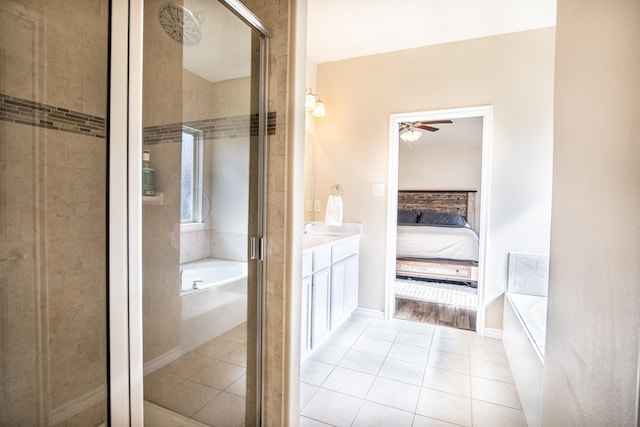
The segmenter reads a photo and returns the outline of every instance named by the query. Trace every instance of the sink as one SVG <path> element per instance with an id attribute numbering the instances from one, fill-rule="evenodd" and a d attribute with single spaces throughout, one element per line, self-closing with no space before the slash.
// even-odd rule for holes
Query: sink
<path id="1" fill-rule="evenodd" d="M 339 238 L 345 235 L 341 233 L 313 233 L 303 235 L 303 245 L 304 249 L 328 243 L 338 239 Z"/>

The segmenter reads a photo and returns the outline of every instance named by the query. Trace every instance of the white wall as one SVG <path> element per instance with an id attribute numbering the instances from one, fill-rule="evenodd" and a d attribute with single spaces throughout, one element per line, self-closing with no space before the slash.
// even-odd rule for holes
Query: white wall
<path id="1" fill-rule="evenodd" d="M 359 305 L 376 311 L 384 309 L 386 198 L 371 196 L 371 182 L 387 182 L 389 114 L 493 104 L 494 130 L 492 161 L 492 179 L 489 223 L 491 231 L 486 262 L 487 274 L 487 328 L 502 328 L 502 297 L 507 281 L 507 253 L 511 251 L 548 253 L 551 198 L 553 76 L 555 28 L 543 29 L 427 47 L 322 64 L 318 66 L 318 89 L 327 107 L 327 117 L 316 121 L 316 196 L 325 204 L 327 195 L 325 190 L 338 183 L 344 187 L 345 222 L 363 222 Z"/>
<path id="2" fill-rule="evenodd" d="M 210 211 L 206 222 L 209 228 L 209 253 L 210 257 L 240 261 L 247 261 L 247 233 L 250 171 L 249 170 L 250 142 L 248 137 L 239 137 L 205 141 L 204 157 L 205 181 L 204 187 L 210 197 Z"/>
<path id="3" fill-rule="evenodd" d="M 240 138 L 211 140 L 205 143 L 205 168 L 206 174 L 204 178 L 208 181 L 205 186 L 209 191 L 211 202 L 211 210 L 207 221 L 213 230 L 247 233 L 247 221 L 249 178 L 249 137 L 238 137 Z"/>
<path id="4" fill-rule="evenodd" d="M 455 148 L 443 147 L 426 147 L 415 143 L 411 149 L 402 143 L 399 150 L 398 167 L 398 190 L 476 190 L 476 208 L 477 216 L 473 222 L 479 225 L 479 218 L 482 151 L 481 147 L 459 147 Z"/>
<path id="5" fill-rule="evenodd" d="M 316 119 L 312 114 L 312 112 L 305 109 L 305 124 L 304 166 L 304 221 L 314 221 L 313 203 L 314 197 L 314 157 L 315 123 Z M 305 93 L 309 89 L 316 91 L 317 73 L 317 64 L 307 56 L 306 61 L 305 86 Z"/>
<path id="6" fill-rule="evenodd" d="M 311 89 L 317 94 L 317 65 L 311 58 L 306 58 L 306 69 L 305 78 L 306 90 Z M 310 111 L 306 111 L 305 116 L 305 130 L 311 134 L 315 134 L 315 122 L 316 118 L 312 115 Z"/>
<path id="7" fill-rule="evenodd" d="M 481 174 L 481 147 L 452 148 L 436 147 L 431 148 L 415 147 L 410 149 L 401 146 L 399 153 L 398 178 L 398 186 L 400 190 L 424 189 L 447 190 L 479 190 Z"/>
<path id="8" fill-rule="evenodd" d="M 587 2 L 575 0 L 559 0 L 558 5 L 554 148 L 553 204 L 548 316 L 543 407 L 543 425 L 636 426 L 640 312 L 640 224 L 640 193 L 637 188 L 640 180 L 640 3 L 636 0 L 623 0 L 612 2 Z"/>

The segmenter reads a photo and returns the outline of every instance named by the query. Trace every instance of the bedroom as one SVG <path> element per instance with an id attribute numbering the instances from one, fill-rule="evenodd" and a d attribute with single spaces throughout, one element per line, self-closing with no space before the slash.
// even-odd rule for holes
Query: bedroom
<path id="1" fill-rule="evenodd" d="M 395 317 L 451 326 L 463 329 L 475 330 L 477 302 L 480 221 L 482 146 L 482 117 L 468 117 L 453 120 L 449 123 L 430 123 L 417 131 L 419 136 L 415 141 L 404 141 L 401 129 L 398 150 L 398 220 L 396 252 L 397 263 L 395 288 L 396 308 Z M 430 262 L 423 262 L 424 257 L 431 258 Z"/>

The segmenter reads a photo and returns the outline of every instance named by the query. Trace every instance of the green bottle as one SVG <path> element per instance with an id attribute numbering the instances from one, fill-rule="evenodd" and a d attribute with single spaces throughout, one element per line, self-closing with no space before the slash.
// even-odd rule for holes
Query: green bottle
<path id="1" fill-rule="evenodd" d="M 154 183 L 154 178 L 155 168 L 151 167 L 150 160 L 150 150 L 143 150 L 143 154 L 142 159 L 143 159 L 142 172 L 142 190 L 143 196 L 152 196 L 155 194 Z"/>

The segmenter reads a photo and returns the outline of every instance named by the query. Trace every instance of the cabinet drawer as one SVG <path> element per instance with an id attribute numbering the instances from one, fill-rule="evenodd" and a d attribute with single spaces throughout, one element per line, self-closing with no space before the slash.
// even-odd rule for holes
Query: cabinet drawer
<path id="1" fill-rule="evenodd" d="M 325 246 L 315 249 L 313 252 L 313 266 L 312 264 L 313 271 L 317 271 L 323 268 L 330 266 L 331 262 L 331 246 Z"/>
<path id="2" fill-rule="evenodd" d="M 306 277 L 312 274 L 312 254 L 310 253 L 305 253 L 303 254 L 302 265 L 302 277 Z"/>
<path id="3" fill-rule="evenodd" d="M 331 257 L 332 259 L 332 263 L 335 263 L 350 256 L 358 253 L 359 249 L 359 238 L 354 238 L 341 242 L 335 243 L 332 247 L 332 253 Z"/>

